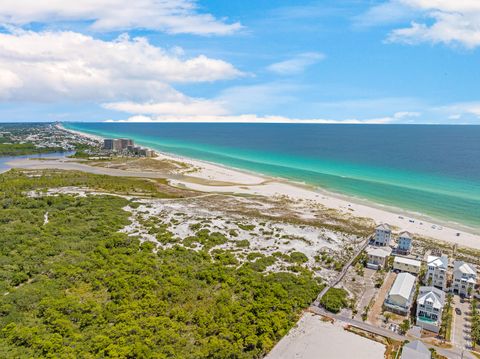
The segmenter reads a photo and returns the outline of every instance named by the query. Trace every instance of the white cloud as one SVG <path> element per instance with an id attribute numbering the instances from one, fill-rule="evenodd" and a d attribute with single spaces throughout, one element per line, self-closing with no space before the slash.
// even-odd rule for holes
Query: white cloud
<path id="1" fill-rule="evenodd" d="M 449 115 L 449 119 L 460 119 L 466 115 L 475 116 L 480 118 L 480 102 L 474 102 L 461 102 L 435 108 L 436 111 L 442 113 Z"/>
<path id="2" fill-rule="evenodd" d="M 66 21 L 90 21 L 92 30 L 103 31 L 121 31 L 135 29 L 150 29 L 163 31 L 174 34 L 187 33 L 202 35 L 226 35 L 238 31 L 242 26 L 238 23 L 228 23 L 223 20 L 219 20 L 207 13 L 200 13 L 195 0 L 77 0 L 73 1 L 65 0 L 1 0 L 0 5 L 0 23 L 23 26 L 34 22 L 47 23 Z"/>
<path id="3" fill-rule="evenodd" d="M 418 112 L 402 111 L 404 112 L 397 112 L 392 116 L 396 119 L 402 119 L 407 118 L 418 117 L 422 114 Z"/>
<path id="4" fill-rule="evenodd" d="M 92 100 L 100 102 L 130 100 L 141 101 L 157 100 L 174 102 L 185 100 L 185 96 L 172 88 L 170 84 L 177 83 L 207 82 L 233 78 L 243 75 L 235 67 L 226 62 L 201 56 L 185 59 L 180 56 L 177 48 L 171 53 L 152 45 L 144 38 L 129 39 L 125 34 L 113 41 L 103 41 L 82 34 L 71 32 L 37 32 L 17 30 L 13 33 L 0 33 L 0 100 L 54 101 L 59 100 Z"/>
<path id="5" fill-rule="evenodd" d="M 396 29 L 389 34 L 387 40 L 391 42 L 398 42 L 410 44 L 416 44 L 426 42 L 437 44 L 442 43 L 450 45 L 461 45 L 467 48 L 474 48 L 480 46 L 480 1 L 476 0 L 391 0 L 374 7 L 361 17 L 362 22 L 382 24 L 389 22 L 398 22 L 398 20 L 410 20 L 410 26 Z"/>
<path id="6" fill-rule="evenodd" d="M 413 15 L 418 15 L 412 8 L 402 3 L 401 0 L 391 0 L 372 7 L 364 13 L 354 18 L 354 25 L 361 27 L 365 27 L 398 23 L 411 19 Z"/>
<path id="7" fill-rule="evenodd" d="M 168 116 L 154 116 L 136 115 L 124 120 L 109 120 L 105 122 L 153 122 L 176 123 L 261 123 L 269 123 L 312 124 L 384 124 L 393 122 L 397 119 L 393 116 L 382 117 L 369 119 L 356 119 L 354 118 L 341 120 L 317 118 L 315 119 L 306 119 L 290 118 L 282 116 L 260 116 L 253 114 L 245 114 L 241 115 L 219 115 L 215 116 L 205 115 L 185 115 L 176 116 L 172 115 Z"/>
<path id="8" fill-rule="evenodd" d="M 132 114 L 153 115 L 164 115 L 185 116 L 224 115 L 228 113 L 221 103 L 209 100 L 185 98 L 183 101 L 169 102 L 149 102 L 145 103 L 125 102 L 107 103 L 102 106 L 108 109 Z"/>
<path id="9" fill-rule="evenodd" d="M 325 55 L 321 53 L 315 52 L 306 52 L 298 55 L 290 59 L 272 64 L 266 68 L 270 71 L 282 75 L 292 75 L 296 74 L 301 73 L 306 70 L 306 68 L 315 64 L 326 58 Z"/>

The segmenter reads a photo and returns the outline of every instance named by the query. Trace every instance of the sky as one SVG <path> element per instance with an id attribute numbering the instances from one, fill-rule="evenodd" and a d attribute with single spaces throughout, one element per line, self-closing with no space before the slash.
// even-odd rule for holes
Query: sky
<path id="1" fill-rule="evenodd" d="M 241 0 L 78 0 L 74 2 L 59 0 L 1 0 L 0 5 L 0 122 L 50 121 L 214 122 L 345 123 L 480 124 L 480 0 Z"/>

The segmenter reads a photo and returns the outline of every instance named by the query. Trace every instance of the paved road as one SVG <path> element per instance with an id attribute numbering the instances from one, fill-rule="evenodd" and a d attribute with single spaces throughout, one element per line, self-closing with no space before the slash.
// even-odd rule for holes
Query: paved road
<path id="1" fill-rule="evenodd" d="M 343 278 L 354 261 L 367 246 L 371 239 L 371 237 L 368 237 L 362 245 L 352 257 L 345 265 L 339 275 L 324 288 L 323 289 L 319 294 L 313 304 L 313 306 L 319 306 L 322 298 L 326 293 L 329 289 L 337 285 Z"/>
<path id="2" fill-rule="evenodd" d="M 453 314 L 452 329 L 452 333 L 451 340 L 454 345 L 460 349 L 464 349 L 469 350 L 472 348 L 471 337 L 470 307 L 471 305 L 469 301 L 464 301 L 464 303 L 460 303 L 460 297 L 456 295 L 453 298 L 453 305 L 454 309 Z M 461 314 L 456 314 L 455 308 L 459 308 L 461 310 Z"/>
<path id="3" fill-rule="evenodd" d="M 399 341 L 409 340 L 410 341 L 418 339 L 418 338 L 407 337 L 383 328 L 372 325 L 341 315 L 337 315 L 327 312 L 323 309 L 316 306 L 312 306 L 308 309 L 314 313 L 335 319 L 355 327 L 386 337 Z M 477 359 L 473 355 L 466 351 L 459 348 L 445 349 L 427 343 L 423 343 L 429 348 L 433 348 L 441 355 L 445 356 L 450 359 Z"/>

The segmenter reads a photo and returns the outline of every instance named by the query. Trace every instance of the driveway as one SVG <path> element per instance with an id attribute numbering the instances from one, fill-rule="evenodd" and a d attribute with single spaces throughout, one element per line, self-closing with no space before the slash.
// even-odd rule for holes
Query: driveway
<path id="1" fill-rule="evenodd" d="M 364 280 L 365 282 L 363 286 L 364 290 L 361 297 L 358 299 L 357 310 L 358 312 L 355 318 L 358 320 L 361 320 L 361 316 L 364 311 L 364 308 L 369 305 L 372 299 L 375 295 L 378 290 L 375 286 L 375 278 L 377 271 L 369 268 L 364 268 Z"/>
<path id="2" fill-rule="evenodd" d="M 368 320 L 367 320 L 370 324 L 379 325 L 381 324 L 381 314 L 383 311 L 383 303 L 395 280 L 398 275 L 394 272 L 389 272 L 386 277 L 377 295 L 374 303 L 368 314 Z"/>
<path id="3" fill-rule="evenodd" d="M 451 338 L 452 344 L 461 349 L 466 349 L 471 350 L 472 346 L 470 333 L 471 327 L 471 320 L 470 315 L 471 311 L 470 306 L 471 306 L 469 301 L 460 302 L 460 297 L 456 294 L 453 299 L 453 303 L 454 309 L 453 314 L 452 333 Z M 459 308 L 461 311 L 460 315 L 455 313 L 455 308 Z"/>

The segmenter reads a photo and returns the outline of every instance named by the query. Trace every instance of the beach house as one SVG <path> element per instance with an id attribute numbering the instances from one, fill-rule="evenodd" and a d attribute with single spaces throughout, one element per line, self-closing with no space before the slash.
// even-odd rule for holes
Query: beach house
<path id="1" fill-rule="evenodd" d="M 391 229 L 389 225 L 387 224 L 381 224 L 376 227 L 374 239 L 374 243 L 372 243 L 376 246 L 387 246 L 390 244 L 391 238 Z"/>
<path id="2" fill-rule="evenodd" d="M 412 242 L 413 238 L 411 234 L 406 231 L 404 231 L 399 234 L 398 241 L 397 252 L 404 254 L 407 254 L 411 252 L 412 246 Z"/>
<path id="3" fill-rule="evenodd" d="M 400 315 L 408 315 L 410 309 L 413 302 L 415 287 L 416 277 L 408 273 L 400 273 L 396 278 L 394 283 L 390 290 L 386 299 L 385 300 L 383 305 L 384 309 Z"/>
<path id="4" fill-rule="evenodd" d="M 419 340 L 415 340 L 404 345 L 402 349 L 402 353 L 400 359 L 431 359 L 431 353 L 429 349 L 420 341 Z"/>
<path id="5" fill-rule="evenodd" d="M 432 286 L 421 286 L 419 290 L 417 302 L 416 321 L 416 325 L 426 330 L 438 333 L 440 329 L 443 308 L 445 303 L 445 293 L 441 290 Z"/>
<path id="6" fill-rule="evenodd" d="M 366 251 L 367 255 L 367 268 L 378 270 L 379 269 L 385 268 L 386 264 L 387 264 L 387 260 L 391 253 L 391 249 L 388 247 L 383 248 L 375 247 L 367 247 Z"/>
<path id="7" fill-rule="evenodd" d="M 431 285 L 441 289 L 445 291 L 447 282 L 448 258 L 445 254 L 439 257 L 430 255 L 427 258 L 427 269 L 425 277 L 425 283 L 430 286 Z"/>
<path id="8" fill-rule="evenodd" d="M 404 272 L 411 273 L 416 275 L 419 274 L 421 267 L 421 261 L 410 258 L 398 256 L 396 256 L 393 263 L 393 270 L 397 271 L 398 272 Z"/>
<path id="9" fill-rule="evenodd" d="M 470 296 L 474 291 L 476 285 L 477 279 L 477 271 L 474 265 L 457 259 L 454 263 L 453 280 L 452 289 L 454 293 L 465 296 Z"/>

